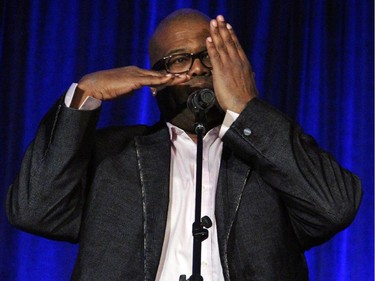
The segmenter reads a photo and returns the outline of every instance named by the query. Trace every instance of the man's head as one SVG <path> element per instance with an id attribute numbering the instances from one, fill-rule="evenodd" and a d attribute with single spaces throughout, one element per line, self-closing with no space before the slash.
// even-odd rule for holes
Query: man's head
<path id="1" fill-rule="evenodd" d="M 209 30 L 209 26 L 210 18 L 204 14 L 196 10 L 190 9 L 180 9 L 170 14 L 160 22 L 153 34 L 149 42 L 149 50 L 151 65 L 155 64 L 156 61 L 173 51 L 176 47 L 180 49 L 179 40 L 186 44 L 186 40 L 194 41 L 188 43 L 200 44 L 202 48 L 205 48 L 205 39 L 210 35 Z"/>
<path id="2" fill-rule="evenodd" d="M 158 26 L 152 36 L 149 45 L 149 50 L 151 66 L 158 62 L 162 67 L 162 71 L 166 72 L 165 65 L 163 58 L 178 54 L 183 54 L 198 53 L 206 50 L 206 38 L 210 36 L 209 26 L 210 18 L 198 11 L 190 9 L 181 9 L 171 14 L 163 20 Z M 213 89 L 211 69 L 209 63 L 209 58 L 204 57 L 204 53 L 192 61 L 190 70 L 186 72 L 191 78 L 188 82 L 175 86 L 168 87 L 158 91 L 156 96 L 162 115 L 173 124 L 187 131 L 192 132 L 195 120 L 194 115 L 186 107 L 186 102 L 189 95 L 194 91 L 201 88 L 206 88 Z M 214 107 L 207 115 L 208 122 L 207 127 L 209 128 L 218 125 L 222 122 L 223 114 L 218 107 Z M 168 71 L 173 71 L 172 65 Z"/>

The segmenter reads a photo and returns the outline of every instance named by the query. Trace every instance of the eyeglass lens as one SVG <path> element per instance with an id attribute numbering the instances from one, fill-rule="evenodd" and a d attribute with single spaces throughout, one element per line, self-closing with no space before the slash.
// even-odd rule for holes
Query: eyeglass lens
<path id="1" fill-rule="evenodd" d="M 193 64 L 194 60 L 194 59 L 199 58 L 202 64 L 206 67 L 211 68 L 212 66 L 207 51 L 206 51 L 196 54 L 177 54 L 170 57 L 165 63 L 168 71 L 172 73 L 177 73 L 188 72 Z"/>

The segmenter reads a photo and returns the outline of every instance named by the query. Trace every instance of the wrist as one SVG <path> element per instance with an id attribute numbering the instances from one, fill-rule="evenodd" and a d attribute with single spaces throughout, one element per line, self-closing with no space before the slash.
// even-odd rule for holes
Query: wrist
<path id="1" fill-rule="evenodd" d="M 249 98 L 238 100 L 234 100 L 231 106 L 226 109 L 229 110 L 235 113 L 239 114 L 245 109 L 247 105 L 247 104 L 253 99 L 249 97 Z"/>

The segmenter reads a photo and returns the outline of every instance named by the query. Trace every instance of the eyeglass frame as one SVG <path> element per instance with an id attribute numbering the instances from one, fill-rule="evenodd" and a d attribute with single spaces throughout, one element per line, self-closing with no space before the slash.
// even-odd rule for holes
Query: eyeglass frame
<path id="1" fill-rule="evenodd" d="M 175 74 L 179 74 L 186 73 L 190 71 L 194 63 L 195 59 L 199 59 L 203 66 L 211 70 L 212 70 L 212 66 L 210 67 L 205 64 L 202 60 L 201 55 L 208 52 L 207 49 L 206 49 L 196 53 L 182 53 L 174 54 L 167 56 L 166 56 L 159 60 L 153 65 L 151 69 L 154 70 L 159 71 L 164 70 L 168 73 Z M 175 56 L 180 56 L 183 55 L 188 56 L 192 59 L 190 67 L 186 71 L 176 72 L 170 72 L 168 69 L 167 64 L 167 60 L 168 60 Z"/>

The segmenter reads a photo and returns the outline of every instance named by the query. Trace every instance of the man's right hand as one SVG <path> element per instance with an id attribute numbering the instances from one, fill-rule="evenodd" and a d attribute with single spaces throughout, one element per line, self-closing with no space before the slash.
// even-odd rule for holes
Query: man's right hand
<path id="1" fill-rule="evenodd" d="M 141 88 L 141 87 L 146 86 L 159 89 L 169 86 L 186 82 L 191 78 L 187 75 L 180 75 L 166 74 L 168 73 L 142 69 L 135 66 L 125 67 L 95 72 L 85 75 L 78 83 L 71 105 L 74 108 L 79 108 L 85 99 L 90 96 L 100 100 L 110 100 L 130 93 Z"/>

